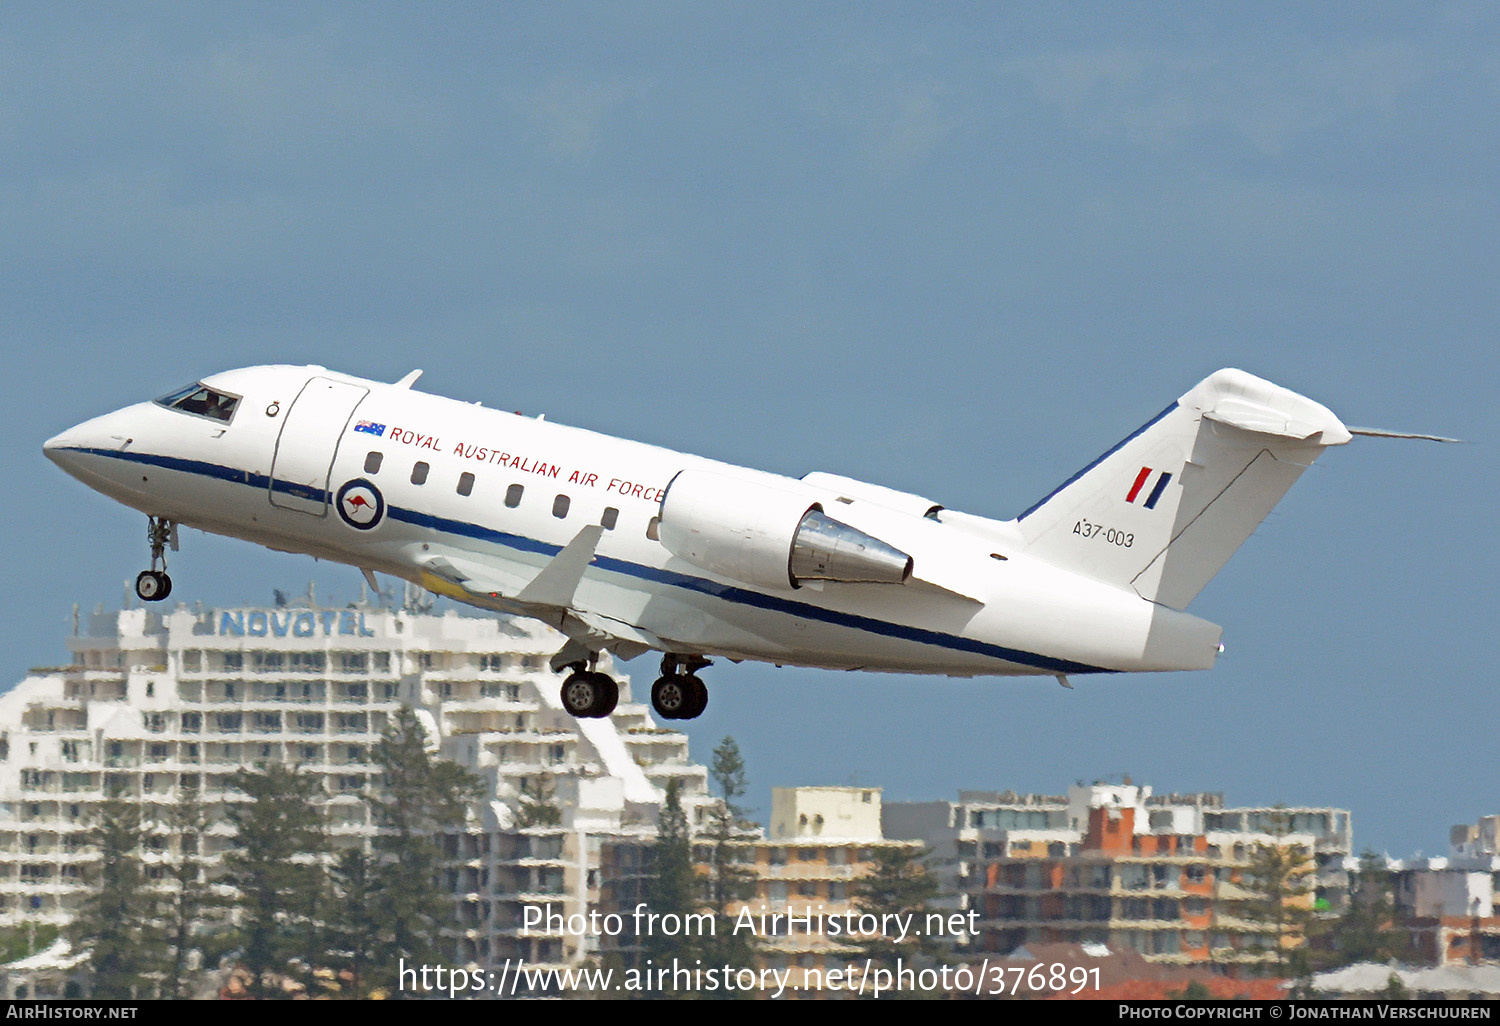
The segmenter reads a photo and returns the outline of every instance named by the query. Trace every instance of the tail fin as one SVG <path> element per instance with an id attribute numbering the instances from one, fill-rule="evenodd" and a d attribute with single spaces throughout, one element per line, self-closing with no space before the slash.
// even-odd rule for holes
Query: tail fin
<path id="1" fill-rule="evenodd" d="M 1351 434 L 1331 411 L 1307 398 L 1242 371 L 1227 369 L 1215 373 L 1017 518 L 1030 553 L 1062 567 L 1122 587 L 1130 587 L 1147 599 L 1181 611 L 1200 592 L 1325 447 L 1348 443 Z"/>

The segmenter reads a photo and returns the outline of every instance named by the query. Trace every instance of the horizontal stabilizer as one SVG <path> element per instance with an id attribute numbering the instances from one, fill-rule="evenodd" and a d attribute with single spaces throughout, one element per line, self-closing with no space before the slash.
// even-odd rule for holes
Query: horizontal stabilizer
<path id="1" fill-rule="evenodd" d="M 1455 443 L 1462 444 L 1463 440 L 1449 437 L 1423 433 L 1402 432 L 1373 428 L 1349 427 L 1350 434 L 1361 436 L 1402 439 L 1428 440 L 1443 443 Z"/>

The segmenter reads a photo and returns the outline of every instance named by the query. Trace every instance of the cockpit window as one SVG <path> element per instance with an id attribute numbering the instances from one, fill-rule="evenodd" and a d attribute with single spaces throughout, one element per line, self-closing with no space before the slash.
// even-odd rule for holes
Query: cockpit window
<path id="1" fill-rule="evenodd" d="M 215 390 L 201 383 L 195 383 L 174 391 L 156 400 L 158 404 L 173 409 L 227 423 L 232 417 L 241 397 Z"/>

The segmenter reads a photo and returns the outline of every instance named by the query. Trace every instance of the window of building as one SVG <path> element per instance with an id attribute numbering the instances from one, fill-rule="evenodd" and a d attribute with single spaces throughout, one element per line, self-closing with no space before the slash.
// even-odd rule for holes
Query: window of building
<path id="1" fill-rule="evenodd" d="M 607 530 L 614 530 L 616 526 L 619 512 L 617 508 L 611 507 L 607 507 L 601 516 L 601 525 Z"/>
<path id="2" fill-rule="evenodd" d="M 378 451 L 371 451 L 367 453 L 364 463 L 364 472 L 371 475 L 375 475 L 379 472 L 383 459 L 383 453 Z"/>
<path id="3" fill-rule="evenodd" d="M 568 513 L 570 505 L 570 498 L 564 494 L 559 494 L 555 497 L 552 509 L 552 513 L 554 517 L 561 519 L 566 517 Z"/>
<path id="4" fill-rule="evenodd" d="M 429 464 L 423 461 L 418 461 L 413 467 L 410 478 L 411 483 L 415 485 L 423 485 L 427 479 L 430 468 Z"/>
<path id="5" fill-rule="evenodd" d="M 506 506 L 510 508 L 515 508 L 519 506 L 524 490 L 524 486 L 517 484 L 513 484 L 508 487 L 504 501 Z"/>
<path id="6" fill-rule="evenodd" d="M 326 666 L 326 657 L 324 652 L 292 652 L 291 657 L 291 669 L 295 672 L 311 673 L 316 672 L 322 672 Z"/>
<path id="7" fill-rule="evenodd" d="M 475 481 L 475 476 L 473 473 L 465 472 L 459 476 L 457 487 L 457 493 L 463 496 L 467 496 L 471 495 Z"/>

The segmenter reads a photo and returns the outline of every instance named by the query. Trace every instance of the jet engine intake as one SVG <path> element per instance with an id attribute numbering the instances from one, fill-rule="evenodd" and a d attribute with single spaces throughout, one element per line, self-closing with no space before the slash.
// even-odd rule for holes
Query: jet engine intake
<path id="1" fill-rule="evenodd" d="M 744 478 L 705 471 L 683 471 L 673 478 L 661 500 L 659 538 L 668 551 L 704 569 L 759 587 L 796 588 L 804 581 L 900 584 L 911 575 L 912 557 L 866 533 L 827 516 L 814 498 L 793 483 L 762 474 Z"/>

